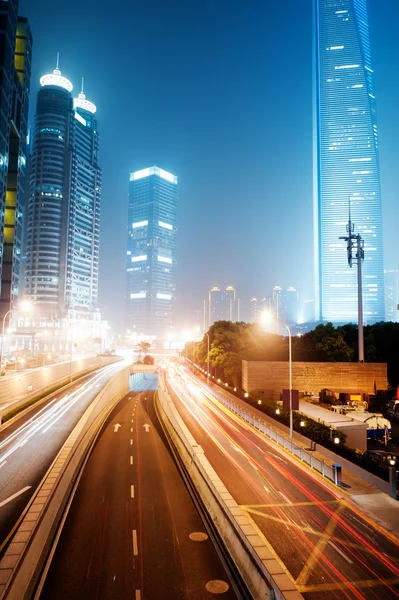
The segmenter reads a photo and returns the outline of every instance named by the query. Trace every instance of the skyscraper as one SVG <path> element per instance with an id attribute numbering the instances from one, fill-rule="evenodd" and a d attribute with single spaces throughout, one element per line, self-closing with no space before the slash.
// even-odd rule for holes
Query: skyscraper
<path id="1" fill-rule="evenodd" d="M 80 314 L 87 315 L 94 310 L 97 302 L 98 286 L 101 173 L 98 162 L 98 151 L 99 143 L 94 104 L 86 99 L 83 89 L 76 99 L 72 98 L 72 83 L 61 74 L 58 64 L 53 73 L 45 75 L 40 79 L 42 87 L 38 93 L 31 160 L 30 192 L 28 202 L 25 285 L 25 293 L 35 304 L 35 312 L 43 316 L 55 318 L 75 318 Z"/>
<path id="2" fill-rule="evenodd" d="M 235 322 L 235 321 L 239 320 L 239 299 L 236 298 L 236 292 L 233 286 L 228 286 L 225 290 L 221 290 L 217 287 L 213 287 L 208 294 L 208 326 L 211 326 L 214 322 L 222 320 Z"/>
<path id="3" fill-rule="evenodd" d="M 350 269 L 347 264 L 346 243 L 338 238 L 345 235 L 348 219 L 349 203 L 356 234 L 360 234 L 364 241 L 363 286 L 363 302 L 364 322 L 371 323 L 384 319 L 384 289 L 383 248 L 378 137 L 373 69 L 371 64 L 367 6 L 367 0 L 314 0 L 315 30 L 314 159 L 314 189 L 315 267 L 317 319 L 339 323 L 357 321 L 357 284 L 356 269 Z"/>
<path id="4" fill-rule="evenodd" d="M 393 270 L 385 270 L 385 299 L 386 321 L 397 322 L 399 321 L 399 271 L 395 269 Z"/>
<path id="5" fill-rule="evenodd" d="M 0 85 L 0 276 L 1 280 L 0 299 L 0 318 L 15 305 L 20 293 L 20 277 L 23 225 L 22 227 L 23 213 L 26 158 L 26 145 L 32 42 L 32 38 L 27 19 L 18 16 L 18 0 L 0 1 L 0 72 L 1 76 Z"/>
<path id="6" fill-rule="evenodd" d="M 172 325 L 172 313 L 175 296 L 176 278 L 176 227 L 177 189 L 178 177 L 156 166 L 131 173 L 128 210 L 127 286 L 128 327 L 136 333 L 151 337 L 164 338 Z"/>

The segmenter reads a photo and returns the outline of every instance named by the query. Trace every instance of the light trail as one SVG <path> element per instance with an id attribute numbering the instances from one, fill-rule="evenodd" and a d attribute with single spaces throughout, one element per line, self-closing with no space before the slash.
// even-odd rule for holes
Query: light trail
<path id="1" fill-rule="evenodd" d="M 381 567 L 398 577 L 399 569 L 396 561 L 380 550 L 375 540 L 369 541 L 358 526 L 350 522 L 351 517 L 370 531 L 366 521 L 360 521 L 361 515 L 338 497 L 324 484 L 289 457 L 285 460 L 267 448 L 279 453 L 280 449 L 261 437 L 259 433 L 226 407 L 203 386 L 191 381 L 189 396 L 184 389 L 185 382 L 192 377 L 191 374 L 180 379 L 168 378 L 180 401 L 189 409 L 192 416 L 204 430 L 207 436 L 216 446 L 256 496 L 263 499 L 266 494 L 269 498 L 280 495 L 280 506 L 269 505 L 276 518 L 258 511 L 252 511 L 260 516 L 284 525 L 290 531 L 290 543 L 296 542 L 295 550 L 305 565 L 311 556 L 317 571 L 331 581 L 328 597 L 365 599 L 358 587 L 356 581 L 346 577 L 335 565 L 338 558 L 334 551 L 348 564 L 354 564 L 357 570 L 365 571 L 376 582 L 367 586 L 367 597 L 381 598 L 380 594 L 371 588 L 381 586 L 386 594 L 389 589 L 390 597 L 399 597 L 398 593 L 389 582 L 399 583 L 399 578 L 383 577 L 370 562 L 372 558 Z M 331 546 L 331 561 L 324 551 L 322 556 L 314 556 L 319 537 Z M 311 490 L 303 481 L 290 471 L 290 467 L 303 472 L 314 481 L 316 490 Z M 263 481 L 261 486 L 247 475 L 246 468 L 239 463 L 244 459 L 256 469 L 254 475 Z M 382 535 L 388 543 L 396 543 L 379 528 L 371 532 Z M 331 521 L 335 523 L 330 536 L 325 536 L 325 531 Z M 292 496 L 291 491 L 305 498 L 306 502 L 298 502 L 298 498 Z M 280 482 L 284 492 L 272 487 L 270 478 L 276 486 Z M 320 496 L 321 491 L 334 500 L 326 501 Z M 339 512 L 331 503 L 343 503 Z M 302 517 L 313 524 L 304 527 Z M 304 592 L 308 586 L 305 580 L 301 587 Z M 287 504 L 281 505 L 281 496 L 286 500 Z M 256 458 L 256 451 L 261 454 L 262 460 Z M 317 592 L 317 584 L 309 586 Z M 244 449 L 244 444 L 250 447 L 249 452 Z M 392 553 L 396 558 L 397 548 Z M 317 512 L 312 512 L 311 508 L 317 508 Z M 363 577 L 359 584 L 363 581 L 370 581 Z M 237 459 L 232 457 L 233 450 Z M 317 538 L 315 542 L 309 536 Z M 300 503 L 302 512 L 298 510 Z"/>
<path id="2" fill-rule="evenodd" d="M 82 396 L 91 390 L 97 382 L 106 377 L 114 370 L 121 368 L 117 363 L 104 368 L 101 372 L 97 372 L 87 381 L 78 387 L 78 389 L 59 398 L 55 398 L 45 407 L 40 410 L 36 414 L 7 437 L 0 445 L 0 449 L 8 447 L 0 456 L 0 463 L 2 463 L 21 447 L 25 445 L 31 438 L 40 432 L 44 434 L 78 402 Z"/>

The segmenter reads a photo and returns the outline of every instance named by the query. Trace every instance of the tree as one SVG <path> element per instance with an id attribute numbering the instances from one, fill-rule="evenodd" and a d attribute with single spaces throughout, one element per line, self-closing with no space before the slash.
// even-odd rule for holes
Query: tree
<path id="1" fill-rule="evenodd" d="M 143 360 L 143 363 L 146 365 L 153 365 L 155 361 L 154 357 L 152 356 L 147 354 L 147 356 L 146 354 Z"/>
<path id="2" fill-rule="evenodd" d="M 151 343 L 144 341 L 140 341 L 136 346 L 136 350 L 140 353 L 144 353 L 144 355 L 146 355 L 151 346 Z"/>

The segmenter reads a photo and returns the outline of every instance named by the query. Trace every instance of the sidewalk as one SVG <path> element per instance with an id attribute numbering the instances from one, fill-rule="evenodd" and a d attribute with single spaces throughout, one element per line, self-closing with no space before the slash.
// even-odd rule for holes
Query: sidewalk
<path id="1" fill-rule="evenodd" d="M 344 468 L 342 485 L 338 487 L 327 479 L 322 478 L 326 485 L 331 485 L 336 493 L 348 498 L 352 502 L 367 516 L 393 534 L 399 538 L 399 502 L 383 492 L 357 475 Z M 287 436 L 288 429 L 280 423 L 234 395 L 214 384 L 208 388 L 212 393 L 242 406 L 247 412 L 251 412 L 271 426 L 283 436 Z M 294 431 L 293 436 L 295 444 L 309 450 L 310 440 Z M 324 460 L 325 464 L 330 466 L 335 462 L 327 458 L 317 451 L 314 451 L 314 456 L 320 460 Z M 298 460 L 293 455 L 289 454 L 294 460 Z M 207 387 L 206 380 L 201 382 Z"/>

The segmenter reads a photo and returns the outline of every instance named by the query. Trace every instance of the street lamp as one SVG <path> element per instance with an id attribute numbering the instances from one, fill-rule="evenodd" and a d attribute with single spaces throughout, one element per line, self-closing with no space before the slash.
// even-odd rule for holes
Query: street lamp
<path id="1" fill-rule="evenodd" d="M 290 327 L 284 322 L 284 325 L 288 333 L 289 343 L 289 400 L 290 422 L 290 440 L 292 446 L 293 438 L 293 421 L 292 398 L 292 339 Z M 266 311 L 262 313 L 262 322 L 265 324 L 270 323 L 273 318 L 275 318 L 270 312 Z"/>
<path id="2" fill-rule="evenodd" d="M 5 332 L 5 325 L 7 317 L 11 314 L 14 309 L 19 309 L 23 312 L 28 312 L 32 309 L 32 304 L 29 300 L 24 300 L 16 307 L 10 308 L 5 314 L 3 318 L 2 329 L 2 334 L 0 348 L 0 378 L 2 375 L 2 371 L 3 351 L 3 347 Z"/>
<path id="3" fill-rule="evenodd" d="M 205 332 L 205 334 L 207 337 L 207 384 L 209 387 L 209 377 L 210 365 L 209 358 L 210 346 L 210 342 L 209 333 Z"/>

